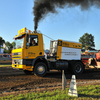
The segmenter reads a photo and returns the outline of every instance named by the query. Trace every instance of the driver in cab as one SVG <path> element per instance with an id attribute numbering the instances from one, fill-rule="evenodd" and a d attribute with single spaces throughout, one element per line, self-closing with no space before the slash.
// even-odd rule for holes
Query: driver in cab
<path id="1" fill-rule="evenodd" d="M 35 46 L 36 45 L 35 40 L 32 40 L 32 46 Z"/>

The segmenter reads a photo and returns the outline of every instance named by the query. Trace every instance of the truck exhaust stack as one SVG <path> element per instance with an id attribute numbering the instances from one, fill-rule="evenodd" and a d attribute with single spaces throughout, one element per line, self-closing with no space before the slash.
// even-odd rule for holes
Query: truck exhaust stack
<path id="1" fill-rule="evenodd" d="M 37 30 L 35 30 L 34 33 L 37 33 Z"/>

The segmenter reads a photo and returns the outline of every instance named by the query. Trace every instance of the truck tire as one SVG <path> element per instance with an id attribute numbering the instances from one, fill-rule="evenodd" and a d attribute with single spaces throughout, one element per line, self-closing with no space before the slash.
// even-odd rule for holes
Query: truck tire
<path id="1" fill-rule="evenodd" d="M 23 70 L 26 75 L 31 75 L 32 73 L 32 71 L 24 70 Z"/>
<path id="2" fill-rule="evenodd" d="M 46 73 L 47 72 L 47 68 L 45 64 L 46 63 L 40 62 L 36 64 L 34 69 L 34 73 L 36 76 L 40 76 L 43 77 Z"/>
<path id="3" fill-rule="evenodd" d="M 72 67 L 72 73 L 75 74 L 79 74 L 83 73 L 84 69 L 84 65 L 80 62 L 76 62 Z"/>

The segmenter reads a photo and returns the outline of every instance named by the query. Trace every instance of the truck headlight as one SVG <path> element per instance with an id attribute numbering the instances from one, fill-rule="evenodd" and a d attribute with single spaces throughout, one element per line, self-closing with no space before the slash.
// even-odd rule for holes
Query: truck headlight
<path id="1" fill-rule="evenodd" d="M 21 55 L 21 52 L 18 52 L 18 55 Z"/>
<path id="2" fill-rule="evenodd" d="M 23 63 L 23 59 L 19 59 L 18 63 L 22 65 Z"/>

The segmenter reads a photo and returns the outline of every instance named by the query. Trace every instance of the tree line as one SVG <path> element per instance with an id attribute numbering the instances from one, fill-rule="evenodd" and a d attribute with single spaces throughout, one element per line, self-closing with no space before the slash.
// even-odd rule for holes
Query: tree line
<path id="1" fill-rule="evenodd" d="M 0 52 L 1 52 L 1 48 L 4 49 L 3 53 L 11 53 L 11 50 L 12 50 L 14 44 L 14 42 L 11 43 L 9 41 L 6 41 L 2 37 L 0 37 Z M 5 44 L 7 48 L 3 48 L 3 47 L 1 47 L 2 45 Z M 7 49 L 8 48 L 8 49 Z"/>
<path id="2" fill-rule="evenodd" d="M 79 41 L 82 45 L 82 49 L 89 50 L 95 50 L 94 46 L 95 48 L 94 36 L 93 35 L 88 33 L 84 33 L 82 37 L 80 37 Z"/>

